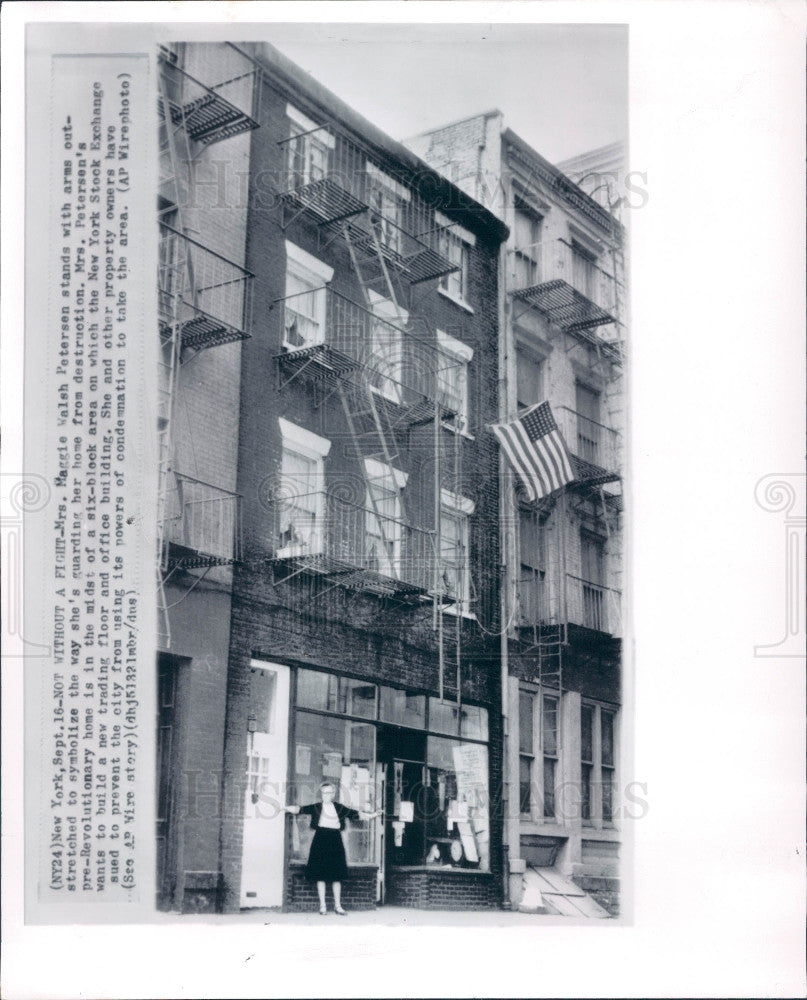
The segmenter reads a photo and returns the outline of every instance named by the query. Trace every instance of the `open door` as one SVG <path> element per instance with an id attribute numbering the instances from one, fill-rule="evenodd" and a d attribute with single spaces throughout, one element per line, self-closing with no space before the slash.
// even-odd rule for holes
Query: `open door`
<path id="1" fill-rule="evenodd" d="M 242 858 L 241 907 L 281 907 L 283 900 L 285 831 L 285 815 L 282 808 L 286 800 L 290 675 L 289 668 L 283 665 L 251 661 L 249 730 L 247 737 L 247 776 L 244 809 L 244 825 Z"/>

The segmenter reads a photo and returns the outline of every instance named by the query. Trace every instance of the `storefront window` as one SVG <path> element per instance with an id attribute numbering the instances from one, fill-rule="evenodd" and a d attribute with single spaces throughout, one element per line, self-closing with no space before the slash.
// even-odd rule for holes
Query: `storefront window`
<path id="1" fill-rule="evenodd" d="M 471 739 L 488 740 L 488 719 L 487 710 L 477 706 L 463 705 L 461 709 L 461 723 L 460 734 Z"/>
<path id="2" fill-rule="evenodd" d="M 388 687 L 380 687 L 380 701 L 379 718 L 383 721 L 402 726 L 421 729 L 425 728 L 426 716 L 425 696 L 413 694 L 399 689 Z"/>
<path id="3" fill-rule="evenodd" d="M 490 858 L 490 834 L 488 800 L 488 762 L 487 747 L 477 744 L 430 736 L 427 740 L 427 758 L 426 779 L 423 798 L 426 840 L 426 864 L 446 868 L 460 868 L 488 871 Z"/>
<path id="4" fill-rule="evenodd" d="M 458 713 L 456 703 L 445 700 L 441 702 L 439 698 L 431 697 L 429 701 L 429 730 L 454 736 L 459 735 L 458 720 Z"/>
<path id="5" fill-rule="evenodd" d="M 422 866 L 489 872 L 490 863 L 490 828 L 488 794 L 488 712 L 482 707 L 428 697 L 393 687 L 306 669 L 297 670 L 295 727 L 292 751 L 293 784 L 288 802 L 304 805 L 318 801 L 321 782 L 332 781 L 337 787 L 339 801 L 351 808 L 372 811 L 384 807 L 384 820 L 349 822 L 343 834 L 348 862 L 353 865 L 386 863 L 395 867 Z M 307 815 L 292 818 L 292 859 L 306 861 L 314 835 Z"/>
<path id="6" fill-rule="evenodd" d="M 365 682 L 342 677 L 339 682 L 340 687 L 339 700 L 339 711 L 344 714 L 358 716 L 364 718 L 375 718 L 376 692 L 376 686 Z"/>
<path id="7" fill-rule="evenodd" d="M 323 673 L 302 669 L 297 672 L 297 706 L 305 707 L 327 711 L 337 711 L 337 677 Z"/>
<path id="8" fill-rule="evenodd" d="M 376 791 L 375 726 L 298 710 L 296 717 L 293 757 L 294 786 L 291 800 L 302 806 L 319 800 L 319 785 L 324 781 L 332 781 L 338 789 L 337 800 L 352 809 L 375 809 Z M 348 824 L 343 836 L 349 865 L 376 863 L 376 820 Z M 310 827 L 310 816 L 294 817 L 292 858 L 303 861 L 307 859 L 314 832 Z"/>

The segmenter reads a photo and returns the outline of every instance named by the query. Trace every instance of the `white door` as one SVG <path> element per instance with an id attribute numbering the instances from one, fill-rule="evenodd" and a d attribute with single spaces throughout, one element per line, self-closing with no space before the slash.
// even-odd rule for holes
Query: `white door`
<path id="1" fill-rule="evenodd" d="M 247 777 L 244 808 L 244 826 L 242 860 L 241 907 L 277 907 L 282 906 L 286 817 L 281 808 L 286 802 L 290 674 L 289 668 L 282 665 L 251 661 L 249 722 L 250 730 L 247 735 Z"/>

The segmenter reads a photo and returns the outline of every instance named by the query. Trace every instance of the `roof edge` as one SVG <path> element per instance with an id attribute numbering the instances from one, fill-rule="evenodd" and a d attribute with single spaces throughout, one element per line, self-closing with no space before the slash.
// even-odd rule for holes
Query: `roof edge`
<path id="1" fill-rule="evenodd" d="M 393 138 L 371 122 L 268 42 L 246 42 L 242 43 L 229 43 L 258 67 L 284 90 L 291 101 L 303 99 L 303 105 L 308 102 L 358 138 L 364 145 L 399 162 L 410 175 L 410 179 L 418 193 L 429 192 L 428 200 L 455 221 L 463 223 L 469 228 L 479 227 L 490 232 L 500 242 L 504 242 L 510 233 L 508 227 L 488 209 L 446 178 L 399 141 Z"/>

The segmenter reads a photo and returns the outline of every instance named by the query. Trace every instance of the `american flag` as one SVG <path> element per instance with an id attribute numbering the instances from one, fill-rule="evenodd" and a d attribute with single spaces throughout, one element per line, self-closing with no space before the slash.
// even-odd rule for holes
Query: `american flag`
<path id="1" fill-rule="evenodd" d="M 553 416 L 548 402 L 543 402 L 530 407 L 510 423 L 490 425 L 492 430 L 522 482 L 531 501 L 537 500 L 560 488 L 575 478 L 568 453 Z"/>

